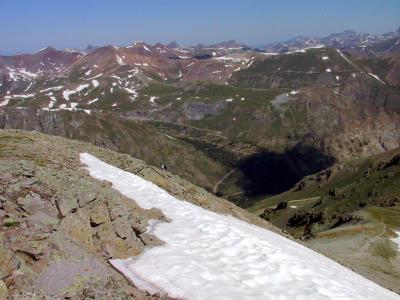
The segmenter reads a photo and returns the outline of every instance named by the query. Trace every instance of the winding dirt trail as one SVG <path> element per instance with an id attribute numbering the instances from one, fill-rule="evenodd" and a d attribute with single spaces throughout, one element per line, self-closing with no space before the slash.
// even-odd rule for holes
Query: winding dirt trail
<path id="1" fill-rule="evenodd" d="M 226 174 L 214 185 L 213 189 L 213 193 L 216 194 L 218 190 L 219 185 L 227 178 L 239 168 L 234 168 L 236 169 L 233 169 Z"/>

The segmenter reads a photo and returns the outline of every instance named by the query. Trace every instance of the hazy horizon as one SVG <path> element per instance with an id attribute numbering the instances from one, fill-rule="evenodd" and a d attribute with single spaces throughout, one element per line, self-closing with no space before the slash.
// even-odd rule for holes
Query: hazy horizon
<path id="1" fill-rule="evenodd" d="M 255 0 L 251 1 L 216 1 L 206 0 L 199 5 L 194 1 L 155 1 L 145 3 L 123 0 L 117 2 L 88 0 L 83 2 L 75 0 L 62 1 L 41 0 L 43 1 L 23 0 L 17 1 L 5 0 L 0 2 L 0 24 L 5 28 L 0 49 L 0 54 L 30 53 L 47 46 L 52 46 L 58 49 L 70 48 L 83 49 L 90 45 L 101 46 L 110 44 L 119 45 L 128 45 L 137 39 L 152 44 L 159 42 L 166 43 L 175 40 L 182 45 L 209 44 L 227 40 L 236 40 L 254 46 L 281 41 L 298 36 L 325 36 L 331 33 L 353 30 L 360 32 L 382 33 L 396 30 L 400 25 L 398 18 L 400 7 L 400 2 L 391 0 L 377 2 L 352 0 L 340 0 L 333 3 L 312 0 L 302 3 L 293 0 L 284 2 Z"/>

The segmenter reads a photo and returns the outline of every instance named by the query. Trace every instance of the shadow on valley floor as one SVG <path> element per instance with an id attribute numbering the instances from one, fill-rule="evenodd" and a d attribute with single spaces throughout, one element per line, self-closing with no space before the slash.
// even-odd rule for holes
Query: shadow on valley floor
<path id="1" fill-rule="evenodd" d="M 266 151 L 261 152 L 246 158 L 239 162 L 238 169 L 243 174 L 237 183 L 245 192 L 245 196 L 249 198 L 254 198 L 261 195 L 273 195 L 281 193 L 291 188 L 301 179 L 305 176 L 316 173 L 333 165 L 336 160 L 331 156 L 329 156 L 312 147 L 304 146 L 297 146 L 282 153 Z"/>

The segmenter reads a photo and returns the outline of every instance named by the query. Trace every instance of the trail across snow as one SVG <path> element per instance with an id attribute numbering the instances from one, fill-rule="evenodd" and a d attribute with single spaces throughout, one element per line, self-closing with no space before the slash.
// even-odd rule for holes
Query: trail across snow
<path id="1" fill-rule="evenodd" d="M 233 217 L 216 214 L 193 204 L 177 199 L 154 184 L 140 177 L 107 164 L 87 153 L 82 153 L 81 162 L 86 165 L 91 175 L 95 178 L 112 182 L 113 187 L 145 209 L 159 208 L 171 222 L 152 222 L 147 231 L 164 241 L 165 245 L 149 249 L 139 256 L 121 260 L 115 259 L 111 260 L 112 265 L 121 272 L 139 288 L 153 293 L 160 292 L 174 298 L 219 300 L 228 299 L 383 299 L 399 299 L 400 297 L 327 258 L 305 247 L 268 230 L 241 221 Z"/>

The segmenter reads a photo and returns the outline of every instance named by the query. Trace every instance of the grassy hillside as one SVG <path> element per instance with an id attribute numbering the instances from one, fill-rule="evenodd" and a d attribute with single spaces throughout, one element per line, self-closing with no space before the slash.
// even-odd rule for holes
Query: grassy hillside
<path id="1" fill-rule="evenodd" d="M 267 198 L 250 208 L 252 212 L 261 214 L 265 208 L 274 206 L 282 202 L 288 202 L 288 209 L 286 209 L 285 216 L 273 213 L 271 217 L 284 222 L 284 218 L 291 217 L 303 210 L 308 210 L 317 214 L 324 212 L 324 222 L 314 222 L 315 228 L 309 230 L 316 232 L 323 231 L 338 226 L 344 214 L 357 214 L 372 207 L 395 207 L 400 206 L 400 150 L 399 148 L 386 153 L 364 159 L 353 160 L 338 164 L 319 173 L 304 178 L 293 188 L 281 194 Z M 292 226 L 297 231 L 305 228 L 307 224 L 300 226 Z M 289 209 L 292 203 L 297 203 L 292 205 L 297 207 Z M 307 225 L 314 225 L 310 221 Z M 400 223 L 395 224 L 400 228 Z"/>
<path id="2" fill-rule="evenodd" d="M 96 145 L 128 154 L 141 159 L 154 166 L 158 167 L 162 164 L 166 165 L 171 172 L 189 180 L 194 183 L 211 191 L 215 183 L 227 172 L 225 167 L 196 149 L 190 144 L 162 133 L 150 124 L 122 118 L 116 114 L 107 112 L 87 114 L 82 111 L 72 112 L 65 111 L 51 112 L 41 111 L 37 114 L 36 110 L 23 110 L 12 110 L 0 111 L 0 128 L 7 129 L 17 129 L 41 131 L 48 134 L 57 135 L 88 142 Z"/>
<path id="3" fill-rule="evenodd" d="M 310 49 L 304 52 L 300 52 L 289 54 L 259 57 L 250 67 L 235 73 L 230 80 L 230 84 L 247 87 L 266 88 L 276 87 L 297 88 L 314 84 L 316 82 L 331 84 L 335 84 L 335 78 L 333 74 L 346 77 L 353 72 L 357 72 L 357 68 L 352 65 L 342 58 L 336 50 L 332 49 Z"/>

